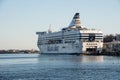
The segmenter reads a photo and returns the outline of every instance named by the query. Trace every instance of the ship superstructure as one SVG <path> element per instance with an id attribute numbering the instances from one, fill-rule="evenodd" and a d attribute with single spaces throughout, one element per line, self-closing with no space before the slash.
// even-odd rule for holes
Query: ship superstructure
<path id="1" fill-rule="evenodd" d="M 81 26 L 80 18 L 79 17 L 79 13 L 76 13 L 73 18 L 69 26 L 65 28 L 64 28 L 60 31 L 56 32 L 52 32 L 50 29 L 48 32 L 37 32 L 38 38 L 38 43 L 37 41 L 38 49 L 39 47 L 41 53 L 48 54 L 73 54 L 90 53 L 100 53 L 102 51 L 103 43 L 103 34 L 101 30 L 92 29 L 88 29 Z"/>

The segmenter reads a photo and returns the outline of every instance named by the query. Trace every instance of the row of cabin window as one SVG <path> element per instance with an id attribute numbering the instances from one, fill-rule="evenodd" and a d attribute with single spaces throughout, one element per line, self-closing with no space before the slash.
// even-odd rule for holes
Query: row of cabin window
<path id="1" fill-rule="evenodd" d="M 56 37 L 50 38 L 38 39 L 41 40 L 47 40 L 54 39 L 58 39 L 67 38 L 65 39 L 69 38 L 67 39 L 71 38 L 69 39 L 76 38 L 82 38 L 80 39 L 85 38 L 89 38 L 89 36 L 69 36 L 71 37 L 67 36 L 65 37 Z M 94 36 L 98 38 L 103 38 L 103 36 Z"/>
<path id="2" fill-rule="evenodd" d="M 63 41 L 60 42 L 51 42 L 49 43 L 49 42 L 45 42 L 45 43 L 42 42 L 38 42 L 38 44 L 42 45 L 42 44 L 60 44 L 60 43 L 63 43 Z M 70 40 L 65 40 L 65 43 L 75 43 L 75 40 L 72 40 L 70 41 Z M 82 40 L 83 42 L 90 42 L 90 41 L 87 40 Z M 94 41 L 94 42 L 99 42 L 99 41 Z M 101 42 L 104 42 L 101 40 Z M 91 41 L 91 42 L 93 42 Z"/>
<path id="3" fill-rule="evenodd" d="M 82 40 L 89 40 L 89 38 L 66 38 L 63 40 L 79 40 L 77 39 Z M 56 39 L 58 40 L 54 39 L 51 39 L 52 42 L 53 41 L 62 41 L 62 39 L 58 39 L 60 40 Z M 51 40 L 38 40 L 40 41 L 37 42 L 44 42 L 45 41 L 45 42 L 49 41 Z M 103 40 L 103 38 L 95 38 L 95 40 L 100 41 L 98 40 Z"/>
<path id="4" fill-rule="evenodd" d="M 77 35 L 80 36 L 86 36 L 93 35 L 92 33 L 80 33 L 76 34 L 70 34 L 66 35 L 62 34 L 60 35 L 47 37 L 42 37 L 45 38 L 49 38 L 54 37 L 67 36 Z M 94 37 L 95 36 L 103 36 L 103 34 L 101 33 L 94 33 Z"/>

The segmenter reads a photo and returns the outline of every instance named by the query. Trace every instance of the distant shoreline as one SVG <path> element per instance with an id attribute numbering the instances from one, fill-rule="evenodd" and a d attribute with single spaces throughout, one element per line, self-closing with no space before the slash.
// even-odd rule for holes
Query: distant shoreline
<path id="1" fill-rule="evenodd" d="M 0 54 L 20 54 L 18 53 L 28 54 L 39 53 L 39 51 L 37 50 L 32 50 L 34 49 L 30 50 L 17 50 L 11 49 L 9 50 L 0 50 Z"/>
<path id="2" fill-rule="evenodd" d="M 98 55 L 97 53 L 90 53 L 90 54 L 86 54 L 84 53 L 84 54 L 79 54 L 79 55 L 89 55 L 90 56 L 91 55 L 91 56 L 120 56 L 120 53 L 115 53 L 115 52 L 104 52 L 104 53 L 99 53 Z M 2 52 L 2 53 L 0 52 L 0 54 L 40 54 L 39 50 L 38 52 L 33 52 L 33 53 L 29 52 L 29 53 L 24 53 L 24 52 Z M 60 55 L 60 54 L 53 54 L 53 55 Z M 45 55 L 44 53 L 43 55 Z M 69 54 L 70 56 L 71 54 Z M 77 54 L 74 54 L 77 55 Z M 52 54 L 51 55 L 52 55 Z M 61 55 L 62 55 L 62 54 Z"/>
<path id="3" fill-rule="evenodd" d="M 12 53 L 6 52 L 4 53 L 0 53 L 1 54 L 39 54 L 39 52 L 31 53 L 26 53 L 20 52 Z"/>

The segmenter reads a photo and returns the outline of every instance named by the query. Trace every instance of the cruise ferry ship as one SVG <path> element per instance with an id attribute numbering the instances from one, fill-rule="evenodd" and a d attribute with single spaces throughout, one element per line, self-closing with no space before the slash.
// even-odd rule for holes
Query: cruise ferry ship
<path id="1" fill-rule="evenodd" d="M 101 30 L 91 29 L 84 28 L 81 24 L 80 20 L 79 13 L 76 13 L 73 18 L 69 26 L 64 28 L 60 31 L 56 32 L 52 32 L 51 30 L 48 30 L 48 32 L 39 32 L 35 33 L 38 35 L 38 40 L 37 45 L 40 50 L 40 53 L 43 54 L 77 54 L 88 53 L 86 54 L 93 53 L 101 53 L 103 45 L 103 34 Z"/>

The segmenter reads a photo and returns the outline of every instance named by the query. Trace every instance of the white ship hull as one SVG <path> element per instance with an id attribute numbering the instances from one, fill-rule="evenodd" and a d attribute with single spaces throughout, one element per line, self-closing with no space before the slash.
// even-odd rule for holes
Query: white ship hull
<path id="1" fill-rule="evenodd" d="M 64 54 L 70 54 L 74 53 L 78 54 L 81 53 L 82 49 L 81 51 L 81 45 L 79 44 L 80 45 L 68 44 L 53 44 L 49 45 L 38 45 L 39 48 L 41 53 L 48 54 L 48 53 L 51 54 L 59 54 L 57 53 Z"/>
<path id="2" fill-rule="evenodd" d="M 90 53 L 99 53 L 97 52 L 101 53 L 102 49 L 103 43 L 99 42 L 101 43 L 89 42 L 91 43 L 87 42 L 83 42 L 82 44 L 82 42 L 78 44 L 71 44 L 73 43 L 65 44 L 58 44 L 44 45 L 38 45 L 39 49 L 40 49 L 40 53 L 43 54 L 78 54 L 87 53 L 85 54 Z M 93 48 L 93 51 L 88 51 L 86 50 L 90 48 L 90 46 L 92 50 Z M 86 45 L 88 44 L 92 44 L 94 46 Z"/>

